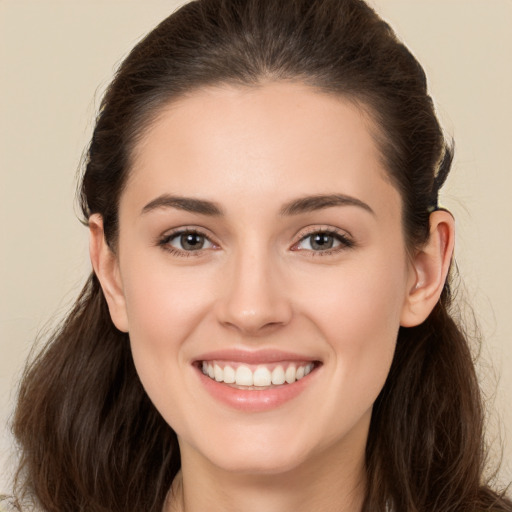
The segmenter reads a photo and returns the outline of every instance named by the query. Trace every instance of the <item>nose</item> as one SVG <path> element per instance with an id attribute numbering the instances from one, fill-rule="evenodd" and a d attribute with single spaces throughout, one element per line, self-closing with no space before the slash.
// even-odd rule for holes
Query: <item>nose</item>
<path id="1" fill-rule="evenodd" d="M 256 337 L 268 334 L 286 325 L 290 322 L 293 313 L 291 303 L 287 294 L 286 280 L 284 276 L 283 262 L 273 259 L 263 251 L 256 251 L 246 248 L 233 258 L 225 275 L 223 277 L 222 296 L 217 303 L 217 319 L 223 326 L 237 331 L 246 336 Z"/>

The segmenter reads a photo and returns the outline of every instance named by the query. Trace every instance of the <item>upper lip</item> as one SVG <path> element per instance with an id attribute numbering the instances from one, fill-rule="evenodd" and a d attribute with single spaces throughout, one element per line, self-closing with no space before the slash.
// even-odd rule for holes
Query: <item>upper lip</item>
<path id="1" fill-rule="evenodd" d="M 274 363 L 287 361 L 308 362 L 312 362 L 318 360 L 313 357 L 306 355 L 300 354 L 274 349 L 262 349 L 254 351 L 250 351 L 237 349 L 223 349 L 225 350 L 212 351 L 200 355 L 194 360 L 199 361 L 210 361 L 215 360 L 230 361 L 251 364 L 257 364 Z"/>

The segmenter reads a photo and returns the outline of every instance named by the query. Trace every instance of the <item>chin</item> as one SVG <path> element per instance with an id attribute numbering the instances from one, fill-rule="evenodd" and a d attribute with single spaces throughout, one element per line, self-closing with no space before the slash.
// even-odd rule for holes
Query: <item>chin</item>
<path id="1" fill-rule="evenodd" d="M 302 437 L 289 432 L 283 432 L 273 436 L 276 432 L 260 432 L 256 434 L 253 429 L 252 434 L 239 432 L 237 435 L 227 431 L 222 438 L 215 436 L 209 440 L 202 438 L 194 450 L 216 467 L 225 471 L 241 474 L 264 475 L 275 475 L 290 472 L 304 464 L 309 458 L 314 456 L 315 448 Z"/>
<path id="2" fill-rule="evenodd" d="M 267 475 L 276 475 L 288 473 L 298 468 L 304 463 L 307 458 L 298 454 L 282 453 L 265 453 L 260 450 L 259 453 L 247 453 L 237 453 L 232 456 L 223 456 L 217 457 L 213 456 L 211 460 L 216 466 L 225 471 L 239 474 L 264 476 Z M 256 446 L 256 452 L 258 451 Z"/>

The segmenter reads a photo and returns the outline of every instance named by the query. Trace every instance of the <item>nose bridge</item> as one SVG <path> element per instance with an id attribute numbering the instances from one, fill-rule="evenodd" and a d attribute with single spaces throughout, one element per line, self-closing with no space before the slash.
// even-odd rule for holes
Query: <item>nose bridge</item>
<path id="1" fill-rule="evenodd" d="M 254 238 L 240 245 L 232 255 L 226 280 L 227 285 L 219 309 L 219 321 L 224 324 L 247 334 L 256 335 L 289 323 L 291 316 L 291 305 L 287 298 L 283 284 L 282 263 L 268 244 L 263 244 Z"/>

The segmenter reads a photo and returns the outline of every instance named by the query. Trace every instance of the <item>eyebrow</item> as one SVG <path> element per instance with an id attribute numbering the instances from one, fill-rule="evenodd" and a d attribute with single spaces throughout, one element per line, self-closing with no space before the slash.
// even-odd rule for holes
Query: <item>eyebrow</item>
<path id="1" fill-rule="evenodd" d="M 341 194 L 332 194 L 328 195 L 321 195 L 307 196 L 292 201 L 283 206 L 279 214 L 283 216 L 288 216 L 300 214 L 337 206 L 355 206 L 363 209 L 374 215 L 376 214 L 369 205 L 359 199 L 349 196 Z"/>
<path id="2" fill-rule="evenodd" d="M 341 194 L 330 194 L 328 195 L 321 195 L 307 196 L 293 200 L 282 207 L 280 211 L 280 216 L 292 216 L 337 206 L 354 206 L 359 207 L 374 215 L 376 215 L 369 205 L 358 199 L 353 197 Z M 172 195 L 164 194 L 151 201 L 143 207 L 141 214 L 145 214 L 154 210 L 162 208 L 173 208 L 202 215 L 211 216 L 220 216 L 224 215 L 222 208 L 216 203 L 211 201 Z"/>
<path id="3" fill-rule="evenodd" d="M 219 216 L 223 215 L 222 209 L 215 203 L 210 201 L 192 198 L 164 194 L 151 201 L 143 207 L 141 214 L 144 214 L 160 208 L 173 208 L 208 216 Z"/>

